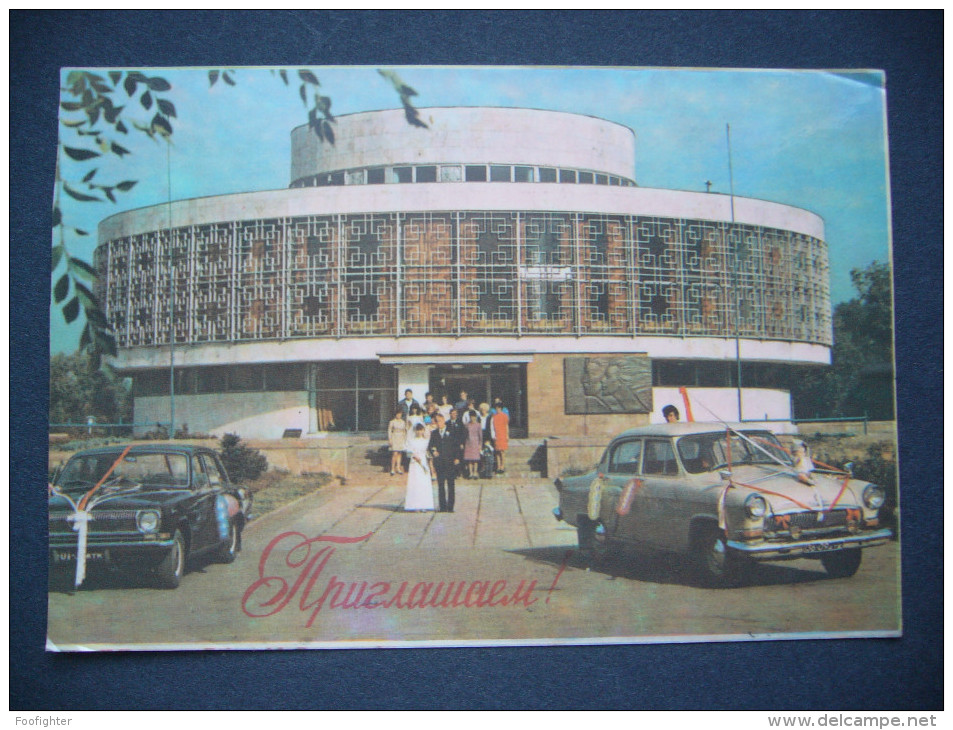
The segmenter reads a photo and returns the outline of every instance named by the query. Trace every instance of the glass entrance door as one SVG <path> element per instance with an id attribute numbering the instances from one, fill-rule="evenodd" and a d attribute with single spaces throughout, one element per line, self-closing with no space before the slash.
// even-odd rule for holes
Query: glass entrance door
<path id="1" fill-rule="evenodd" d="M 492 406 L 494 398 L 501 398 L 510 414 L 510 425 L 517 436 L 525 434 L 527 425 L 525 421 L 526 406 L 524 401 L 526 376 L 525 365 L 519 363 L 509 364 L 438 366 L 431 370 L 429 385 L 435 401 L 439 403 L 441 395 L 446 394 L 451 403 L 455 403 L 459 398 L 461 390 L 467 391 L 468 397 L 474 399 L 477 406 L 484 401 Z"/>

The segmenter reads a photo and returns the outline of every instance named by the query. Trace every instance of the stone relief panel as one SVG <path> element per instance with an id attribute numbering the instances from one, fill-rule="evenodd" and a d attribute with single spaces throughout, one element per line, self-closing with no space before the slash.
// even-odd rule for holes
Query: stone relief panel
<path id="1" fill-rule="evenodd" d="M 591 356 L 587 357 L 567 357 L 564 361 L 564 385 L 566 413 L 570 415 L 593 414 L 642 414 L 651 412 L 653 406 L 651 361 L 648 357 L 625 356 Z"/>

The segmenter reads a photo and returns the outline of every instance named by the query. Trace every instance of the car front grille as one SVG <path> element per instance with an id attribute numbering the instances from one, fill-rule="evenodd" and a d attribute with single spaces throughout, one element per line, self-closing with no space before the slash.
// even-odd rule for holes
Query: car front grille
<path id="1" fill-rule="evenodd" d="M 842 528 L 848 525 L 848 513 L 855 510 L 840 509 L 829 512 L 801 512 L 778 515 L 771 517 L 765 527 L 770 531 L 789 531 L 792 527 L 802 530 L 816 530 L 836 528 Z"/>
<path id="2" fill-rule="evenodd" d="M 91 513 L 92 519 L 88 526 L 90 534 L 114 533 L 119 532 L 137 532 L 136 510 L 95 510 Z M 49 534 L 74 534 L 73 523 L 66 518 L 73 513 L 69 511 L 57 511 L 49 513 Z"/>

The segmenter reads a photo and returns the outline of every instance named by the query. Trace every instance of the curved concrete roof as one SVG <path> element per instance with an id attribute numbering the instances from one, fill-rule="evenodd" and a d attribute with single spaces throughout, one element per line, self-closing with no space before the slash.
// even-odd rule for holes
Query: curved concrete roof
<path id="1" fill-rule="evenodd" d="M 598 171 L 631 179 L 635 177 L 635 140 L 633 131 L 623 125 L 586 115 L 521 108 L 473 107 L 439 107 L 419 109 L 420 116 L 428 126 L 422 129 L 408 124 L 402 109 L 357 113 L 336 118 L 334 145 L 321 141 L 306 124 L 292 130 L 291 181 L 329 171 L 378 166 L 456 163 L 537 165 Z"/>

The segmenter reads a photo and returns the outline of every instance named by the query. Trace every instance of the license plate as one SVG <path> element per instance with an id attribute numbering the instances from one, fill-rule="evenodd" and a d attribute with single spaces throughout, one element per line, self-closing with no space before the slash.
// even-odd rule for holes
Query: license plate
<path id="1" fill-rule="evenodd" d="M 77 558 L 77 551 L 74 549 L 53 550 L 53 563 L 75 562 Z M 86 552 L 86 560 L 89 562 L 98 562 L 105 561 L 108 557 L 107 551 L 97 551 L 93 550 Z"/>
<path id="2" fill-rule="evenodd" d="M 816 553 L 836 551 L 844 548 L 842 543 L 836 543 L 822 542 L 820 543 L 814 543 L 810 544 L 805 547 L 805 552 L 812 553 Z"/>

